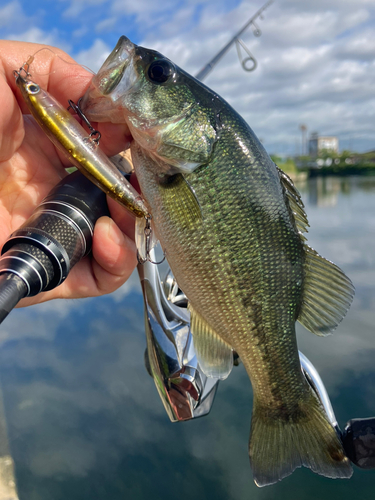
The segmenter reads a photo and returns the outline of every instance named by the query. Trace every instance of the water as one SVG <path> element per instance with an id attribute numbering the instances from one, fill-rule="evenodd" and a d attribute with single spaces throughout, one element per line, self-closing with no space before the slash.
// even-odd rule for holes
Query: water
<path id="1" fill-rule="evenodd" d="M 235 500 L 324 499 L 337 500 L 373 498 L 375 471 L 362 471 L 356 467 L 351 480 L 332 480 L 314 474 L 306 469 L 300 469 L 276 485 L 260 489 L 254 485 L 247 455 L 252 399 L 250 382 L 242 366 L 235 368 L 227 381 L 221 383 L 210 415 L 190 422 L 171 424 L 143 363 L 145 344 L 143 329 L 143 304 L 137 275 L 120 290 L 109 297 L 82 300 L 56 301 L 13 312 L 0 328 L 0 370 L 11 451 L 15 462 L 20 500 L 144 499 L 163 500 L 196 499 Z M 335 333 L 327 338 L 319 338 L 299 327 L 298 334 L 299 347 L 315 365 L 328 389 L 341 428 L 350 418 L 375 416 L 375 238 L 375 178 L 335 178 L 316 178 L 299 186 L 310 221 L 309 244 L 344 269 L 356 286 L 356 296 L 348 315 Z"/>

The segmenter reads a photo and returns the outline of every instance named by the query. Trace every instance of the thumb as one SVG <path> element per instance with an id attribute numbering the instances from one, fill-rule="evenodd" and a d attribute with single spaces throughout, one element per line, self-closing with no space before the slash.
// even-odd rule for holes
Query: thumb
<path id="1" fill-rule="evenodd" d="M 92 268 L 98 290 L 101 293 L 110 293 L 118 288 L 129 278 L 137 263 L 135 243 L 125 235 L 121 231 L 112 219 L 108 217 L 101 217 L 97 222 L 95 226 L 92 251 L 93 255 Z"/>

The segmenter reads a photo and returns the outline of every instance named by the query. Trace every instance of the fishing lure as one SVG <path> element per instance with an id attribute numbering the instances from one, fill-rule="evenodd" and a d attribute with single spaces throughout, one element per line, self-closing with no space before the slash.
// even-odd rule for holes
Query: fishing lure
<path id="1" fill-rule="evenodd" d="M 29 66 L 33 59 L 32 55 L 27 62 L 23 64 L 19 70 L 14 71 L 17 85 L 32 115 L 55 146 L 87 177 L 102 190 L 126 208 L 138 218 L 150 218 L 149 214 L 142 197 L 125 178 L 98 146 L 100 134 L 89 125 L 91 132 L 89 136 L 85 130 L 69 111 L 62 106 L 59 102 L 37 84 L 30 79 Z M 75 111 L 80 108 L 74 107 Z"/>

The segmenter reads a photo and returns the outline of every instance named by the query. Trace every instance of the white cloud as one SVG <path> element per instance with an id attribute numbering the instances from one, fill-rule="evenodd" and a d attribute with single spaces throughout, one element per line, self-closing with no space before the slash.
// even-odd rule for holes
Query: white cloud
<path id="1" fill-rule="evenodd" d="M 47 32 L 37 27 L 33 27 L 28 30 L 8 35 L 6 38 L 10 40 L 15 40 L 33 43 L 43 44 L 51 46 L 55 46 L 61 48 L 62 50 L 69 51 L 71 47 L 69 43 L 61 39 L 59 33 L 57 29 L 53 29 Z"/>
<path id="2" fill-rule="evenodd" d="M 111 11 L 118 14 L 123 15 L 135 14 L 139 15 L 141 20 L 144 21 L 151 14 L 163 12 L 172 10 L 175 8 L 175 4 L 174 0 L 166 0 L 161 3 L 153 0 L 138 0 L 136 3 L 132 0 L 113 0 L 111 3 Z"/>
<path id="3" fill-rule="evenodd" d="M 74 18 L 82 16 L 85 10 L 90 9 L 100 9 L 100 6 L 108 3 L 108 0 L 90 0 L 89 5 L 86 0 L 72 0 L 64 3 L 70 3 L 69 7 L 64 11 L 63 16 L 66 18 Z"/>
<path id="4" fill-rule="evenodd" d="M 112 51 L 113 47 L 109 47 L 102 39 L 95 39 L 92 46 L 89 49 L 81 51 L 74 55 L 75 60 L 81 64 L 89 68 L 93 71 L 96 72 L 100 67 L 111 51 Z"/>
<path id="5" fill-rule="evenodd" d="M 25 24 L 28 20 L 27 16 L 26 16 L 20 3 L 16 0 L 10 2 L 2 7 L 0 7 L 0 28 L 6 28 L 10 26 L 17 25 L 21 25 Z"/>
<path id="6" fill-rule="evenodd" d="M 335 57 L 340 58 L 356 61 L 368 61 L 370 62 L 374 60 L 375 48 L 375 37 L 372 29 L 365 29 L 355 34 L 343 43 L 337 44 L 335 48 Z"/>
<path id="7" fill-rule="evenodd" d="M 98 33 L 105 32 L 113 29 L 115 26 L 118 20 L 116 17 L 110 17 L 104 19 L 98 23 L 97 23 L 95 27 L 95 31 Z"/>
<path id="8" fill-rule="evenodd" d="M 307 2 L 285 0 L 275 2 L 265 11 L 263 20 L 257 21 L 263 36 L 254 38 L 251 27 L 242 37 L 259 64 L 254 73 L 245 73 L 238 62 L 234 46 L 207 79 L 207 83 L 239 111 L 263 140 L 268 151 L 294 152 L 296 139 L 299 135 L 298 125 L 305 122 L 309 131 L 316 130 L 321 133 L 338 135 L 345 142 L 350 127 L 352 138 L 352 148 L 373 149 L 374 126 L 370 116 L 375 112 L 372 89 L 375 73 L 373 29 L 375 14 L 370 0 L 336 0 Z M 82 0 L 66 1 L 66 15 L 74 15 L 76 20 L 75 39 L 85 38 L 94 31 L 101 34 L 89 46 L 74 56 L 82 63 L 96 71 L 113 47 L 113 33 L 142 37 L 140 44 L 160 51 L 194 75 L 235 33 L 263 2 L 251 5 L 244 1 L 234 8 L 226 1 L 183 1 L 178 4 L 170 0 L 162 4 L 149 0 L 134 2 L 130 0 L 97 0 L 87 8 Z M 42 34 L 34 33 L 34 38 L 41 42 Z M 58 33 L 55 33 L 52 42 L 56 42 Z"/>

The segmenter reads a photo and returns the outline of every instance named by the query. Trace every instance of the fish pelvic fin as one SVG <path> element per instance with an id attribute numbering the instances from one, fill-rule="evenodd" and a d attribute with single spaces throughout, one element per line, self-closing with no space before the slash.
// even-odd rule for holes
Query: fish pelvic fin
<path id="1" fill-rule="evenodd" d="M 353 471 L 349 460 L 345 454 L 342 444 L 335 430 L 327 419 L 325 412 L 317 398 L 311 390 L 307 401 L 299 405 L 293 413 L 286 415 L 284 411 L 263 409 L 254 399 L 254 403 L 249 448 L 249 455 L 255 483 L 260 487 L 276 483 L 291 474 L 296 468 L 304 466 L 316 473 L 331 478 L 350 478 Z"/>
<path id="2" fill-rule="evenodd" d="M 298 319 L 301 324 L 310 331 L 320 336 L 325 336 L 332 332 L 338 325 L 345 315 L 351 304 L 354 294 L 354 287 L 351 281 L 343 272 L 339 267 L 322 257 L 313 249 L 305 245 L 306 262 L 305 263 L 305 275 L 302 304 Z"/>
<path id="3" fill-rule="evenodd" d="M 233 367 L 233 350 L 210 326 L 193 308 L 189 302 L 189 308 L 191 315 L 191 332 L 193 336 L 195 350 L 198 362 L 206 376 L 214 378 L 225 379 L 228 377 Z"/>

